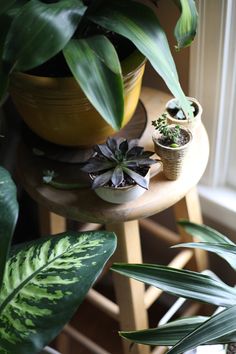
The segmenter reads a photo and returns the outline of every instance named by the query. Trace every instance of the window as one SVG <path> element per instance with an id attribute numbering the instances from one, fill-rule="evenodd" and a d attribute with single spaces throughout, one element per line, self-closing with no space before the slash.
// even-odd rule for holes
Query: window
<path id="1" fill-rule="evenodd" d="M 203 213 L 212 218 L 236 230 L 236 129 L 236 43 L 235 39 L 236 27 L 236 0 L 202 0 L 198 2 L 200 23 L 199 24 L 199 33 L 197 39 L 191 49 L 190 58 L 190 95 L 197 97 L 203 106 L 203 121 L 209 136 L 211 150 L 208 167 L 202 179 L 199 189 L 202 205 Z"/>

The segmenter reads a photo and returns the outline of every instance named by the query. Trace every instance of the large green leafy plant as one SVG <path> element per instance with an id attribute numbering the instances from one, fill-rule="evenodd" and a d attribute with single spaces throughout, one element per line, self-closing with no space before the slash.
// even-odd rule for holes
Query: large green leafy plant
<path id="1" fill-rule="evenodd" d="M 165 34 L 153 10 L 149 5 L 157 1 L 146 0 L 146 5 L 134 0 L 47 0 L 43 1 L 35 0 L 0 0 L 0 93 L 2 97 L 7 87 L 9 74 L 15 71 L 27 71 L 40 65 L 62 52 L 69 68 L 82 89 L 95 108 L 112 127 L 117 130 L 121 127 L 124 108 L 124 92 L 121 67 L 115 46 L 110 39 L 110 34 L 117 34 L 128 39 L 150 62 L 159 75 L 163 78 L 170 90 L 178 99 L 180 104 L 187 116 L 193 116 L 190 106 L 180 86 L 176 69 Z M 178 49 L 189 45 L 195 36 L 197 24 L 197 13 L 194 0 L 173 0 L 182 12 L 175 28 Z"/>
<path id="2" fill-rule="evenodd" d="M 13 246 L 9 252 L 10 245 L 18 214 L 18 204 L 16 198 L 16 188 L 9 174 L 4 168 L 0 167 L 0 293 L 0 353 L 17 354 L 32 354 L 37 353 L 59 333 L 81 303 L 87 292 L 101 271 L 106 262 L 115 250 L 116 242 L 115 234 L 108 232 L 90 232 L 76 233 L 68 232 L 58 235 L 43 238 L 27 243 Z"/>
<path id="3" fill-rule="evenodd" d="M 208 275 L 186 270 L 175 269 L 170 267 L 150 264 L 114 264 L 112 269 L 117 272 L 162 289 L 167 292 L 177 296 L 224 307 L 222 311 L 209 317 L 204 317 L 200 316 L 185 318 L 168 323 L 159 327 L 145 330 L 129 332 L 120 332 L 121 336 L 134 342 L 152 345 L 173 346 L 168 352 L 170 354 L 181 354 L 188 350 L 196 347 L 202 345 L 222 344 L 236 342 L 236 288 L 225 284 L 222 280 L 218 280 Z M 203 242 L 181 244 L 180 247 L 198 248 L 215 253 L 227 261 L 234 270 L 236 269 L 236 245 L 228 238 L 211 228 L 185 221 L 181 221 L 180 224 L 185 227 L 186 231 Z"/>

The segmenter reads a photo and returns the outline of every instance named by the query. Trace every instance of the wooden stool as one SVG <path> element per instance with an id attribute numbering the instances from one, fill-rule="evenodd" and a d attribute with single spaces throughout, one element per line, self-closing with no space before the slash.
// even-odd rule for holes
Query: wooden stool
<path id="1" fill-rule="evenodd" d="M 203 125 L 200 125 L 194 135 L 193 145 L 187 160 L 185 168 L 180 178 L 175 181 L 167 181 L 162 172 L 155 174 L 150 180 L 150 189 L 135 201 L 120 205 L 114 205 L 100 200 L 91 189 L 69 190 L 58 190 L 42 183 L 42 171 L 52 165 L 52 163 L 33 155 L 30 150 L 22 146 L 20 150 L 18 164 L 18 175 L 23 186 L 37 203 L 43 207 L 44 212 L 43 219 L 48 221 L 47 225 L 43 224 L 46 234 L 51 228 L 51 233 L 57 233 L 65 230 L 65 219 L 75 220 L 86 223 L 104 224 L 108 230 L 114 231 L 118 238 L 118 245 L 113 261 L 133 263 L 142 263 L 139 229 L 139 222 L 147 229 L 170 243 L 186 242 L 191 239 L 182 229 L 179 236 L 146 218 L 173 206 L 175 211 L 176 219 L 184 218 L 194 222 L 202 223 L 201 214 L 196 186 L 204 171 L 208 161 L 209 147 L 207 135 Z M 142 283 L 123 277 L 117 274 L 113 274 L 117 303 L 115 304 L 93 290 L 89 292 L 88 297 L 108 314 L 119 321 L 121 330 L 131 330 L 148 328 L 147 310 L 162 292 L 150 286 L 146 291 Z M 148 150 L 153 150 L 152 139 L 153 128 L 150 122 L 163 113 L 166 102 L 170 96 L 149 88 L 143 88 L 141 96 L 141 100 L 146 110 L 147 116 L 147 123 L 139 143 Z M 171 261 L 171 265 L 178 268 L 183 268 L 191 260 L 193 269 L 200 270 L 207 268 L 207 261 L 205 253 L 200 251 L 185 250 L 179 252 L 177 256 Z M 147 354 L 151 352 L 148 346 L 135 345 L 130 353 L 136 354 Z M 68 164 L 56 164 L 57 171 L 67 171 Z M 130 354 L 129 342 L 123 342 L 124 354 Z M 94 343 L 93 353 L 108 353 L 100 349 Z M 65 330 L 76 339 L 76 335 L 68 325 Z M 88 346 L 92 344 L 88 341 Z"/>

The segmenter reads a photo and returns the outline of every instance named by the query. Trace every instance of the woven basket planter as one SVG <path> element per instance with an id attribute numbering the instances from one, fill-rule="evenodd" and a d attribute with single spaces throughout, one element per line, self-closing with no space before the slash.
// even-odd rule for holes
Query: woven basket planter
<path id="1" fill-rule="evenodd" d="M 162 135 L 157 131 L 154 132 L 153 137 L 154 146 L 156 154 L 160 157 L 163 165 L 163 172 L 167 179 L 172 180 L 176 180 L 180 176 L 183 169 L 184 163 L 185 158 L 190 148 L 193 137 L 191 131 L 185 128 L 181 128 L 181 134 L 184 134 L 188 138 L 188 142 L 184 145 L 176 148 L 171 147 L 162 145 L 159 141 Z"/>
<path id="2" fill-rule="evenodd" d="M 201 122 L 202 110 L 203 112 L 201 104 L 194 98 L 190 97 L 188 97 L 188 100 L 194 104 L 195 110 L 194 118 L 192 119 L 183 119 L 183 120 L 172 117 L 168 111 L 168 107 L 170 103 L 171 102 L 177 100 L 174 98 L 168 101 L 166 105 L 167 121 L 170 124 L 177 124 L 190 130 L 193 131 L 200 125 Z"/>

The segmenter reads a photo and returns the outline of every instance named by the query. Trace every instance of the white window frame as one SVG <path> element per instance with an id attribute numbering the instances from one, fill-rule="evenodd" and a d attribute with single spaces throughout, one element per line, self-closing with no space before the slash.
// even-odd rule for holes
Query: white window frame
<path id="1" fill-rule="evenodd" d="M 236 107 L 236 42 L 235 38 L 236 28 L 236 0 L 198 0 L 199 20 L 199 30 L 198 35 L 190 51 L 190 73 L 189 90 L 190 96 L 196 96 L 202 104 L 203 108 L 203 121 L 208 133 L 210 144 L 210 156 L 208 166 L 199 186 L 199 190 L 203 214 L 235 230 L 236 230 L 236 190 L 227 184 L 227 175 L 230 152 L 230 141 L 232 137 L 232 127 L 233 117 Z"/>

